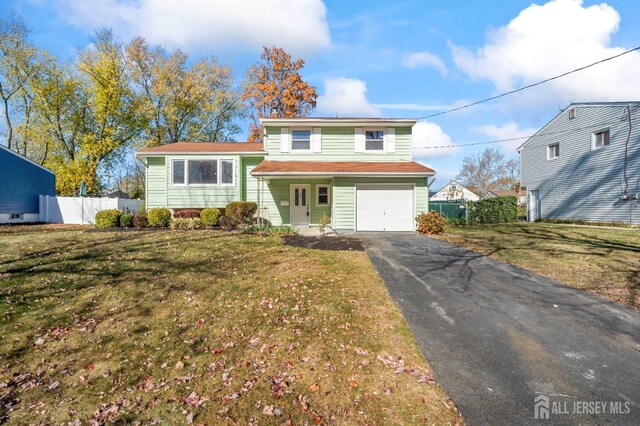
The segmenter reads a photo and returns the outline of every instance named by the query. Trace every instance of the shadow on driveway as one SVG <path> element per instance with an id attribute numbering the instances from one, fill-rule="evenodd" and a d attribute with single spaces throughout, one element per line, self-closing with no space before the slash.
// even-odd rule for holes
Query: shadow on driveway
<path id="1" fill-rule="evenodd" d="M 542 424 L 640 424 L 640 313 L 517 267 L 499 262 L 477 253 L 442 241 L 411 233 L 359 233 L 352 236 L 364 242 L 365 249 L 395 302 L 400 307 L 414 335 L 432 367 L 436 378 L 460 409 L 468 424 L 536 424 L 542 421 L 534 419 L 534 399 L 542 395 L 549 398 L 550 418 Z"/>

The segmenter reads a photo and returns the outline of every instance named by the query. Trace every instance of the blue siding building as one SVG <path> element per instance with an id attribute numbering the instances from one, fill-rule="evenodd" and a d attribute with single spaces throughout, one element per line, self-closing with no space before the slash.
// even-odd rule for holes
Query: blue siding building
<path id="1" fill-rule="evenodd" d="M 51 171 L 5 147 L 0 144 L 0 223 L 37 222 L 39 213 L 39 195 L 55 196 L 55 174 Z"/>
<path id="2" fill-rule="evenodd" d="M 640 101 L 626 102 L 599 102 L 571 104 L 520 147 L 521 185 L 527 189 L 528 220 L 545 219 L 578 220 L 602 222 L 620 222 L 640 224 Z"/>

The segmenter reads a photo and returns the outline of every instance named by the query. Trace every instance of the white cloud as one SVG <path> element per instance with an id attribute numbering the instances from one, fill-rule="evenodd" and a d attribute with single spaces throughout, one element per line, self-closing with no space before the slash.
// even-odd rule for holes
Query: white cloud
<path id="1" fill-rule="evenodd" d="M 455 64 L 474 79 L 487 79 L 493 82 L 498 91 L 504 91 L 545 79 L 623 52 L 626 48 L 610 46 L 611 37 L 618 31 L 620 16 L 616 10 L 605 3 L 584 7 L 582 0 L 554 0 L 542 5 L 534 4 L 521 11 L 519 15 L 506 25 L 490 32 L 486 44 L 475 52 L 456 46 L 451 47 Z M 640 97 L 640 53 L 634 52 L 619 58 L 509 97 L 509 101 L 518 104 L 547 103 L 551 105 L 576 101 L 595 101 L 620 100 Z"/>
<path id="2" fill-rule="evenodd" d="M 365 81 L 341 77 L 325 79 L 324 94 L 319 96 L 317 100 L 317 112 L 328 116 L 351 117 L 380 117 L 381 113 L 380 109 L 374 106 L 367 100 L 366 95 L 367 90 Z"/>
<path id="3" fill-rule="evenodd" d="M 409 54 L 404 57 L 403 62 L 404 66 L 408 68 L 413 68 L 420 67 L 424 66 L 433 68 L 439 72 L 443 75 L 447 75 L 447 68 L 440 58 L 436 55 L 426 51 L 421 52 L 414 52 Z"/>
<path id="4" fill-rule="evenodd" d="M 448 105 L 431 104 L 413 103 L 380 103 L 372 104 L 376 107 L 383 109 L 397 110 L 418 111 L 443 111 L 455 108 L 469 103 L 470 101 L 460 100 Z"/>
<path id="5" fill-rule="evenodd" d="M 153 44 L 161 44 L 171 48 L 182 48 L 188 51 L 221 48 L 246 48 L 253 49 L 274 45 L 282 47 L 290 53 L 300 54 L 330 45 L 330 36 L 326 16 L 326 8 L 322 0 L 298 0 L 294 2 L 287 0 L 145 0 L 56 0 L 55 4 L 62 17 L 75 26 L 91 31 L 102 26 L 111 27 L 122 39 L 141 35 Z"/>
<path id="6" fill-rule="evenodd" d="M 454 147 L 451 138 L 437 124 L 424 121 L 420 121 L 412 127 L 412 134 L 413 156 L 419 158 L 429 158 L 456 154 L 460 151 L 460 147 Z"/>
<path id="7" fill-rule="evenodd" d="M 538 130 L 533 128 L 528 128 L 520 129 L 517 123 L 511 122 L 500 126 L 492 125 L 484 125 L 475 127 L 471 129 L 473 132 L 485 135 L 494 140 L 502 140 L 527 137 L 532 135 Z M 503 149 L 512 154 L 515 154 L 517 149 L 527 139 L 518 139 L 511 141 L 500 142 Z"/>

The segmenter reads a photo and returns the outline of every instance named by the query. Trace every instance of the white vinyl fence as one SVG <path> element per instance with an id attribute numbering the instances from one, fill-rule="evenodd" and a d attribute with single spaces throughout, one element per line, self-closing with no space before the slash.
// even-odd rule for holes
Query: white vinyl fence
<path id="1" fill-rule="evenodd" d="M 39 197 L 39 222 L 71 224 L 93 224 L 95 221 L 95 215 L 98 211 L 110 209 L 117 209 L 132 213 L 137 212 L 141 206 L 142 201 L 129 199 L 112 198 L 68 197 L 42 196 Z"/>

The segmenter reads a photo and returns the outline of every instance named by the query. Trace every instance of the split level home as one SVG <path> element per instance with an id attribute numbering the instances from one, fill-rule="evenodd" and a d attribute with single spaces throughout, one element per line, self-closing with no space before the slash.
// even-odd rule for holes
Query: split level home
<path id="1" fill-rule="evenodd" d="M 521 186 L 526 188 L 528 217 L 531 222 L 540 219 L 580 220 L 604 222 L 620 222 L 640 224 L 640 101 L 628 102 L 596 102 L 571 104 L 517 149 L 520 154 Z"/>
<path id="2" fill-rule="evenodd" d="M 431 201 L 478 201 L 480 197 L 456 180 L 452 180 L 442 188 L 429 197 Z"/>
<path id="3" fill-rule="evenodd" d="M 416 215 L 428 211 L 428 178 L 436 175 L 433 170 L 412 160 L 412 128 L 416 121 L 412 119 L 294 118 L 267 118 L 261 120 L 264 128 L 264 143 L 207 143 L 179 142 L 140 150 L 136 156 L 145 163 L 147 208 L 164 207 L 174 210 L 189 208 L 224 207 L 232 201 L 252 201 L 258 204 L 260 216 L 270 225 L 308 226 L 318 224 L 323 215 L 331 217 L 331 226 L 339 231 L 414 231 Z"/>

